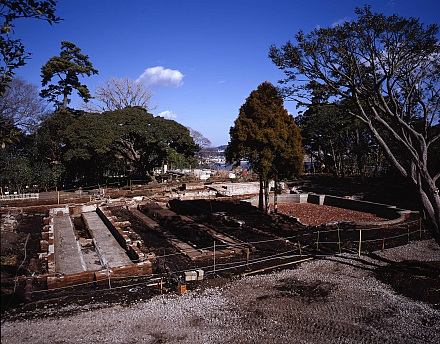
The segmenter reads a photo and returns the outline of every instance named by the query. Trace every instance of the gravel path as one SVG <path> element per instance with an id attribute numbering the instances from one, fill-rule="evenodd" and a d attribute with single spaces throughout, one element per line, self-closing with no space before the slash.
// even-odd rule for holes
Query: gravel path
<path id="1" fill-rule="evenodd" d="M 440 312 L 426 304 L 408 299 L 393 292 L 390 287 L 374 278 L 373 269 L 382 264 L 386 264 L 384 260 L 345 254 L 341 256 L 301 263 L 297 269 L 280 271 L 264 275 L 248 276 L 219 287 L 197 290 L 181 296 L 171 295 L 167 297 L 159 296 L 125 307 L 117 305 L 99 309 L 84 306 L 83 311 L 72 316 L 58 317 L 55 310 L 40 310 L 48 316 L 42 319 L 3 322 L 1 327 L 2 343 L 205 343 L 440 343 Z M 440 250 L 433 241 L 423 241 L 377 254 L 389 260 L 407 260 L 440 261 Z"/>

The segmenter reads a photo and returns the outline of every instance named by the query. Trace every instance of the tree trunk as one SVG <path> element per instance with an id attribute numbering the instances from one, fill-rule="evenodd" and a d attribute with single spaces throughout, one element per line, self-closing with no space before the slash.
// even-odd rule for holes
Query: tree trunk
<path id="1" fill-rule="evenodd" d="M 420 174 L 419 182 L 417 186 L 418 188 L 418 193 L 421 197 L 420 201 L 421 205 L 421 215 L 424 221 L 426 226 L 431 233 L 433 237 L 437 242 L 440 246 L 440 198 L 439 191 L 435 184 L 433 180 L 427 171 L 423 171 Z"/>
<path id="2" fill-rule="evenodd" d="M 274 213 L 278 213 L 277 207 L 278 203 L 278 199 L 277 195 L 278 195 L 279 186 L 278 175 L 276 175 L 274 193 Z"/>
<path id="3" fill-rule="evenodd" d="M 417 147 L 420 153 L 416 162 L 414 158 L 410 160 L 410 167 L 406 169 L 401 165 L 382 137 L 371 123 L 367 122 L 372 133 L 377 140 L 390 164 L 396 168 L 398 172 L 408 180 L 410 185 L 415 187 L 420 198 L 419 200 L 421 207 L 421 215 L 428 229 L 436 241 L 440 246 L 440 201 L 439 190 L 435 183 L 435 179 L 429 173 L 427 165 L 427 148 L 424 139 L 419 140 L 418 144 L 411 147 Z M 410 156 L 413 151 L 410 146 L 402 146 Z M 396 137 L 398 135 L 394 133 Z"/>
<path id="4" fill-rule="evenodd" d="M 67 92 L 64 92 L 63 101 L 63 109 L 65 110 L 67 109 L 68 101 L 68 96 Z"/>
<path id="5" fill-rule="evenodd" d="M 264 190 L 265 208 L 265 212 L 268 216 L 270 213 L 270 207 L 269 190 L 269 184 L 270 184 L 269 180 L 265 180 L 264 183 Z"/>

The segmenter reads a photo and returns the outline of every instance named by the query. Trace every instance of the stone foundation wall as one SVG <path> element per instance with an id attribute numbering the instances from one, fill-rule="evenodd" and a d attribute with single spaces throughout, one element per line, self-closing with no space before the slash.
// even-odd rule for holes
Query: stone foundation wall
<path id="1" fill-rule="evenodd" d="M 47 289 L 54 289 L 83 284 L 104 281 L 114 278 L 129 277 L 145 275 L 152 275 L 152 265 L 150 261 L 145 261 L 143 262 L 137 263 L 130 265 L 117 267 L 95 271 L 85 271 L 80 273 L 65 275 L 57 275 L 51 274 L 38 276 L 37 281 L 43 285 L 47 285 Z"/>
<path id="2" fill-rule="evenodd" d="M 363 223 L 361 224 L 380 225 L 391 225 L 405 221 L 412 212 L 404 209 L 400 209 L 395 206 L 359 200 L 328 195 L 324 195 L 303 193 L 304 194 L 284 194 L 278 195 L 278 203 L 311 203 L 321 205 L 325 205 L 369 213 L 388 219 L 387 221 L 367 223 Z M 258 206 L 258 197 L 254 197 L 247 200 L 243 200 L 243 202 L 247 202 L 254 206 Z M 270 194 L 269 201 L 273 204 L 274 200 L 274 196 Z"/>

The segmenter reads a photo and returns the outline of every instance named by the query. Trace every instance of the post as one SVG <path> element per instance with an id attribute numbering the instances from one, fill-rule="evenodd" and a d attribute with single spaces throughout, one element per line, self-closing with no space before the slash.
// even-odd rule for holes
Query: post
<path id="1" fill-rule="evenodd" d="M 216 259 L 215 261 L 216 249 L 215 241 L 214 239 L 213 252 L 213 271 L 215 276 L 215 271 Z"/>
<path id="2" fill-rule="evenodd" d="M 298 241 L 298 245 L 300 257 L 302 257 L 302 253 L 300 241 Z"/>
<path id="3" fill-rule="evenodd" d="M 385 237 L 383 237 L 382 246 L 382 253 L 384 251 L 385 243 Z"/>
<path id="4" fill-rule="evenodd" d="M 60 191 L 57 191 L 57 197 L 58 203 L 57 203 L 59 206 L 60 202 Z"/>
<path id="5" fill-rule="evenodd" d="M 410 240 L 410 229 L 408 224 L 407 226 L 407 241 L 409 244 Z"/>
<path id="6" fill-rule="evenodd" d="M 248 270 L 249 268 L 249 256 L 250 252 L 248 247 L 246 250 L 246 266 Z"/>
<path id="7" fill-rule="evenodd" d="M 340 233 L 340 229 L 338 224 L 337 226 L 338 238 L 339 254 L 341 254 L 341 246 Z"/>
<path id="8" fill-rule="evenodd" d="M 422 219 L 420 216 L 419 225 L 419 229 L 420 239 L 422 239 Z"/>
<path id="9" fill-rule="evenodd" d="M 358 256 L 361 257 L 361 229 L 359 229 L 359 249 Z"/>
<path id="10" fill-rule="evenodd" d="M 320 232 L 318 230 L 317 235 L 316 249 L 318 252 L 319 248 L 319 236 Z"/>
<path id="11" fill-rule="evenodd" d="M 111 284 L 111 277 L 109 269 L 108 264 L 106 266 L 107 270 L 108 278 L 109 289 L 111 290 L 112 289 Z"/>

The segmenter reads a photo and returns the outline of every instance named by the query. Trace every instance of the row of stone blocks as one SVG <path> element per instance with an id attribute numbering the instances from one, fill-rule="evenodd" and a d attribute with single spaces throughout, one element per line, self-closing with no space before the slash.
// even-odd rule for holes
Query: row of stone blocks
<path id="1" fill-rule="evenodd" d="M 53 216 L 51 216 L 43 219 L 44 225 L 41 233 L 40 248 L 42 252 L 39 255 L 39 260 L 47 266 L 47 270 L 50 274 L 55 272 L 55 258 L 54 235 L 54 231 Z"/>
<path id="2" fill-rule="evenodd" d="M 128 221 L 117 221 L 117 218 L 110 213 L 112 212 L 105 207 L 97 208 L 98 215 L 100 211 L 106 218 L 109 222 L 112 228 L 110 228 L 117 232 L 113 234 L 120 244 L 128 253 L 131 259 L 137 260 L 140 262 L 147 260 L 151 260 L 155 258 L 155 254 L 151 254 L 145 255 L 140 248 L 143 242 L 136 240 L 137 241 L 132 241 L 127 234 L 130 232 L 123 229 L 131 226 L 131 223 Z"/>
<path id="3" fill-rule="evenodd" d="M 40 275 L 35 277 L 36 281 L 42 286 L 46 285 L 48 289 L 54 289 L 83 284 L 96 282 L 107 281 L 108 279 L 117 278 L 132 277 L 152 274 L 152 265 L 150 261 L 141 262 L 129 265 L 94 271 L 86 271 L 78 273 L 66 275 L 58 275 L 52 274 Z M 19 282 L 23 282 L 26 277 L 22 276 L 19 280 Z"/>
<path id="4" fill-rule="evenodd" d="M 127 277 L 152 274 L 152 265 L 151 260 L 155 258 L 154 254 L 150 254 L 146 255 L 141 251 L 139 247 L 141 243 L 132 241 L 121 228 L 121 226 L 127 227 L 131 225 L 128 221 L 122 223 L 116 221 L 116 217 L 112 216 L 109 211 L 101 211 L 118 233 L 126 242 L 122 246 L 129 252 L 134 253 L 135 257 L 140 262 L 124 266 L 113 267 L 96 271 L 86 271 L 78 273 L 66 275 L 55 275 L 54 234 L 53 212 L 49 217 L 44 219 L 44 225 L 41 234 L 40 247 L 42 252 L 38 258 L 47 265 L 48 274 L 38 276 L 37 279 L 44 284 L 47 284 L 47 289 L 52 289 L 92 282 L 97 282 L 115 277 Z"/>

